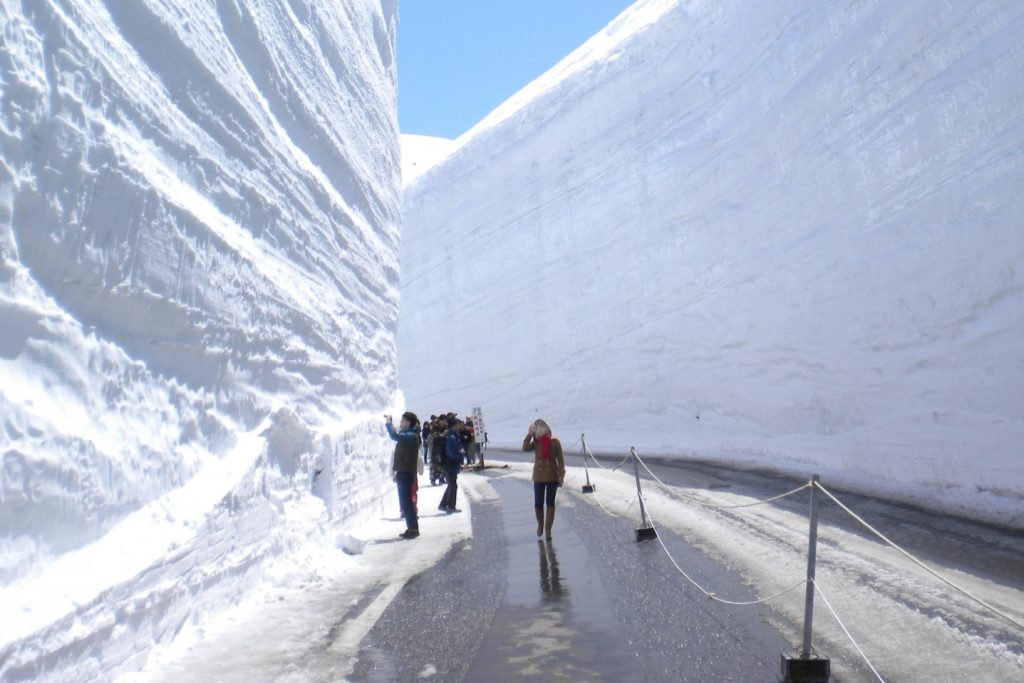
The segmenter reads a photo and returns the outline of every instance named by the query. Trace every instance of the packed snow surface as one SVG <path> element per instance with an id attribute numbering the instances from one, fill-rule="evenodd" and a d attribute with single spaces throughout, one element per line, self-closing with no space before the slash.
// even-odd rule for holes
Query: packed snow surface
<path id="1" fill-rule="evenodd" d="M 442 160 L 455 148 L 455 141 L 447 138 L 410 134 L 402 134 L 400 138 L 402 159 L 401 165 L 403 186 L 410 184 L 420 176 Z"/>
<path id="2" fill-rule="evenodd" d="M 516 444 L 531 419 L 543 415 L 564 438 L 586 433 L 593 448 L 705 457 L 779 469 L 1007 524 L 1024 526 L 1024 193 L 1024 6 L 1020 2 L 936 0 L 843 3 L 641 0 L 586 44 L 458 139 L 452 153 L 405 188 L 398 377 L 411 409 L 426 412 L 484 406 L 492 442 Z"/>
<path id="3" fill-rule="evenodd" d="M 154 642 L 165 642 L 188 622 L 233 600 L 260 579 L 266 563 L 381 504 L 390 447 L 377 420 L 399 399 L 395 379 L 400 181 L 394 54 L 396 0 L 349 0 L 329 4 L 310 0 L 41 0 L 0 2 L 0 490 L 0 680 L 79 680 L 110 676 L 141 666 Z"/>

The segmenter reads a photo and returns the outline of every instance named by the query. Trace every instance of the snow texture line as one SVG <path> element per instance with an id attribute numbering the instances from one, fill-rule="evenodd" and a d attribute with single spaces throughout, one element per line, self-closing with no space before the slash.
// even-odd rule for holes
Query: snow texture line
<path id="1" fill-rule="evenodd" d="M 885 683 L 883 679 L 844 624 L 817 582 L 811 578 L 811 581 L 815 590 L 821 597 L 838 624 L 857 651 L 880 682 Z"/>
<path id="2" fill-rule="evenodd" d="M 879 538 L 933 576 L 962 594 L 988 609 L 992 612 L 1020 628 L 1024 629 L 1024 623 L 1012 617 L 980 598 L 937 573 L 876 529 L 840 501 L 819 482 L 813 484 L 848 514 Z"/>

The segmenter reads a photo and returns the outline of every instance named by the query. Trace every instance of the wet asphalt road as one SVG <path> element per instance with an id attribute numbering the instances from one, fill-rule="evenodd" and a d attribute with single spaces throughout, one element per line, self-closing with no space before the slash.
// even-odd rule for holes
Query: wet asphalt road
<path id="1" fill-rule="evenodd" d="M 552 543 L 539 541 L 535 535 L 531 486 L 495 471 L 465 476 L 487 476 L 501 499 L 496 501 L 473 500 L 473 539 L 455 546 L 437 565 L 408 583 L 363 640 L 351 681 L 439 680 L 444 681 L 604 681 L 777 681 L 779 654 L 791 650 L 765 607 L 747 608 L 741 615 L 686 588 L 658 545 L 633 541 L 633 521 L 596 513 L 591 505 L 573 499 L 582 494 L 561 490 Z M 676 535 L 665 533 L 662 537 L 675 557 L 684 563 L 695 579 L 715 591 L 749 599 L 757 597 L 728 569 L 709 560 Z M 417 542 L 429 542 L 428 531 Z"/>
<path id="2" fill-rule="evenodd" d="M 1024 531 L 1006 528 L 846 491 L 823 480 L 823 485 L 855 512 L 896 543 L 918 558 L 963 571 L 1019 590 L 1024 590 Z M 660 479 L 669 485 L 711 491 L 724 491 L 757 499 L 765 499 L 793 489 L 807 481 L 767 470 L 747 469 L 688 459 L 668 459 L 647 455 L 644 460 Z M 833 527 L 874 541 L 878 539 L 837 506 L 822 496 L 819 500 L 819 521 L 822 540 L 828 543 L 828 529 Z M 774 507 L 805 516 L 809 513 L 809 492 L 803 492 L 771 503 Z M 503 461 L 527 461 L 533 454 L 493 450 L 490 456 Z M 620 464 L 623 455 L 596 455 L 607 468 Z M 582 466 L 583 462 L 578 453 L 566 453 L 566 465 Z M 651 478 L 641 469 L 641 478 L 647 482 Z M 626 473 L 631 471 L 627 462 Z"/>

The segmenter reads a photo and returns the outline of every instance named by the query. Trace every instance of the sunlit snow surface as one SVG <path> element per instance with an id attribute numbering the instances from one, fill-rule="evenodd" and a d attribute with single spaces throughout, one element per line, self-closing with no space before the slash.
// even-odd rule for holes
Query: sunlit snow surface
<path id="1" fill-rule="evenodd" d="M 647 0 L 637 3 L 610 26 L 455 142 L 456 150 L 409 185 L 404 195 L 399 381 L 411 406 L 430 410 L 484 407 L 491 440 L 514 445 L 532 418 L 543 416 L 564 436 L 586 432 L 596 448 L 714 457 L 781 469 L 1002 523 L 1024 525 L 1024 270 L 1024 5 L 1015 2 L 938 0 L 842 3 Z"/>
<path id="2" fill-rule="evenodd" d="M 445 138 L 411 134 L 401 134 L 402 178 L 403 186 L 411 184 L 420 176 L 449 155 L 455 148 L 455 141 Z"/>
<path id="3" fill-rule="evenodd" d="M 384 515 L 364 519 L 351 534 L 338 534 L 322 544 L 303 547 L 297 554 L 302 563 L 287 562 L 271 567 L 268 573 L 277 580 L 266 584 L 239 603 L 215 615 L 198 627 L 187 627 L 171 645 L 157 649 L 141 673 L 125 677 L 126 683 L 174 683 L 284 681 L 299 683 L 348 680 L 362 640 L 412 576 L 429 570 L 457 543 L 471 537 L 471 501 L 497 498 L 487 481 L 474 475 L 459 478 L 462 514 L 442 515 L 430 513 L 421 515 L 422 538 L 411 543 L 396 538 L 404 523 L 396 514 L 397 499 L 390 496 Z M 444 485 L 419 489 L 420 511 L 434 511 L 445 490 Z"/>
<path id="4" fill-rule="evenodd" d="M 396 2 L 363 0 L 340 3 L 248 1 L 0 1 L 0 431 L 0 678 L 15 680 L 55 673 L 79 680 L 139 666 L 153 642 L 167 639 L 190 619 L 240 594 L 260 576 L 264 561 L 311 539 L 325 527 L 379 504 L 389 452 L 378 418 L 396 399 L 397 254 L 400 180 L 394 53 Z"/>

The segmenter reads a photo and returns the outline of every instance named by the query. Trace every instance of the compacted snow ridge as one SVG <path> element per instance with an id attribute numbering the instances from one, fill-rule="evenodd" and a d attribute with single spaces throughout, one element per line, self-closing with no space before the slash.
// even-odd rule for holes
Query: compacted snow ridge
<path id="1" fill-rule="evenodd" d="M 240 597 L 266 578 L 266 567 L 381 508 L 391 446 L 379 424 L 380 414 L 400 404 L 395 375 L 398 286 L 398 238 L 401 182 L 394 54 L 396 0 L 349 0 L 338 2 L 247 0 L 0 0 L 0 586 L 0 679 L 5 681 L 106 679 L 142 667 L 151 648 Z"/>
<path id="2" fill-rule="evenodd" d="M 779 470 L 956 514 L 1024 528 L 1024 193 L 1024 3 L 935 0 L 841 3 L 641 0 L 594 38 L 463 135 L 437 164 L 407 185 L 404 195 L 398 377 L 409 406 L 483 406 L 492 443 L 516 445 L 530 420 L 542 415 L 569 441 L 585 431 L 594 449 L 697 457 Z"/>

